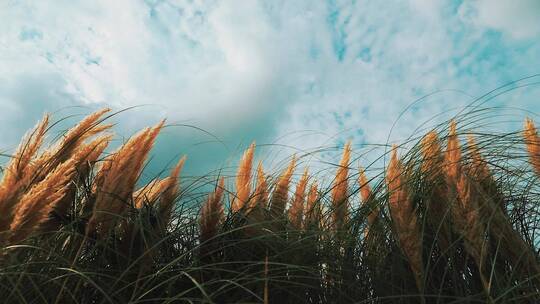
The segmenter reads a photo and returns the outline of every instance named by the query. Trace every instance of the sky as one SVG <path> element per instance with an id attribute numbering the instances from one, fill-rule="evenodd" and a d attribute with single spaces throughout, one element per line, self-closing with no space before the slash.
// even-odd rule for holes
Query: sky
<path id="1" fill-rule="evenodd" d="M 540 73 L 540 0 L 433 1 L 429 0 L 377 1 L 300 0 L 290 1 L 105 0 L 89 1 L 60 0 L 54 1 L 0 1 L 0 151 L 13 151 L 22 135 L 47 111 L 56 119 L 68 118 L 60 124 L 73 124 L 83 115 L 105 106 L 118 110 L 134 107 L 113 117 L 119 142 L 143 127 L 167 118 L 168 126 L 158 140 L 149 169 L 151 175 L 168 166 L 180 154 L 188 154 L 187 173 L 200 174 L 234 164 L 242 150 L 254 139 L 259 146 L 258 153 L 270 166 L 281 166 L 278 155 L 314 151 L 321 147 L 334 152 L 350 139 L 356 151 L 368 150 L 374 145 L 403 140 L 421 128 L 427 128 L 447 119 L 487 92 L 525 77 L 535 76 L 510 85 L 511 90 L 488 100 L 483 106 L 498 109 L 498 123 L 491 126 L 501 130 L 519 127 L 526 114 L 540 123 L 540 77 L 534 75 Z M 369 156 L 358 155 L 358 162 L 370 162 Z"/>

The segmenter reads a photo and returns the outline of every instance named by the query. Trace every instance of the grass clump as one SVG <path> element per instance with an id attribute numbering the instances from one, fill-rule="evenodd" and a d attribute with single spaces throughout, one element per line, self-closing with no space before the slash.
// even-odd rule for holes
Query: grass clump
<path id="1" fill-rule="evenodd" d="M 112 138 L 106 109 L 89 115 L 50 147 L 43 147 L 49 124 L 48 115 L 26 136 L 5 167 L 0 184 L 0 295 L 5 303 L 329 303 L 534 303 L 540 302 L 539 229 L 540 140 L 532 120 L 526 120 L 524 131 L 506 134 L 468 136 L 466 145 L 455 121 L 450 122 L 448 130 L 432 130 L 404 149 L 396 146 L 392 149 L 388 166 L 382 170 L 355 169 L 352 143 L 348 142 L 330 183 L 319 182 L 326 176 L 311 175 L 306 167 L 298 179 L 294 174 L 304 157 L 293 156 L 286 168 L 275 177 L 265 173 L 261 161 L 254 171 L 255 143 L 251 144 L 242 157 L 236 176 L 208 176 L 180 186 L 179 180 L 186 158 L 181 158 L 167 177 L 154 179 L 141 187 L 138 182 L 156 138 L 164 126 L 163 122 L 139 132 L 113 152 L 104 153 Z M 214 189 L 201 194 L 194 191 L 207 179 Z M 227 181 L 235 179 L 235 187 L 228 187 Z"/>

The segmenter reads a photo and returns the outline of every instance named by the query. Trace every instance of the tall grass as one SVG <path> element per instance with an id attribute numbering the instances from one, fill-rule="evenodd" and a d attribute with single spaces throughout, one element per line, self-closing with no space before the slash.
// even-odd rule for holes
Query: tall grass
<path id="1" fill-rule="evenodd" d="M 538 303 L 540 299 L 540 194 L 540 140 L 533 121 L 527 118 L 523 131 L 505 134 L 463 134 L 456 120 L 448 123 L 448 128 L 430 131 L 409 144 L 407 149 L 397 146 L 392 149 L 389 162 L 384 170 L 358 169 L 351 141 L 345 145 L 341 161 L 332 170 L 333 179 L 328 183 L 325 175 L 310 174 L 307 168 L 297 177 L 304 156 L 293 156 L 284 170 L 275 175 L 265 173 L 261 162 L 254 168 L 256 145 L 252 143 L 242 157 L 235 176 L 207 176 L 191 181 L 179 182 L 185 158 L 181 158 L 167 177 L 154 179 L 143 186 L 138 182 L 163 123 L 140 131 L 111 153 L 104 152 L 112 138 L 111 125 L 105 124 L 108 109 L 90 115 L 49 146 L 44 147 L 50 119 L 47 115 L 23 140 L 4 168 L 0 186 L 0 295 L 5 303 L 379 303 Z M 209 193 L 197 191 L 206 182 L 214 186 Z"/>

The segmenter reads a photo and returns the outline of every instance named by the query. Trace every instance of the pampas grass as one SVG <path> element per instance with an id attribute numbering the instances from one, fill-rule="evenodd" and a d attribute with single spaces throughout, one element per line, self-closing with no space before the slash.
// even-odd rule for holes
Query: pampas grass
<path id="1" fill-rule="evenodd" d="M 219 224 L 223 221 L 224 217 L 224 209 L 222 204 L 222 200 L 225 187 L 224 178 L 221 178 L 217 186 L 215 191 L 210 194 L 206 202 L 202 206 L 200 215 L 199 219 L 200 223 L 200 236 L 201 244 L 211 239 L 216 236 L 219 229 Z"/>
<path id="2" fill-rule="evenodd" d="M 255 144 L 253 142 L 245 152 L 241 159 L 236 178 L 236 195 L 231 204 L 233 212 L 237 212 L 242 209 L 248 204 L 251 194 L 251 188 L 252 166 L 254 154 Z"/>
<path id="3" fill-rule="evenodd" d="M 364 237 L 368 237 L 370 228 L 374 225 L 376 221 L 380 211 L 378 206 L 374 207 L 368 205 L 374 197 L 368 180 L 366 176 L 364 168 L 360 168 L 359 179 L 358 181 L 360 186 L 360 195 L 363 205 L 370 209 L 367 218 L 367 225 L 364 231 Z"/>
<path id="4" fill-rule="evenodd" d="M 347 142 L 344 148 L 342 157 L 337 170 L 332 191 L 332 210 L 333 214 L 332 223 L 333 227 L 338 231 L 344 229 L 344 227 L 348 222 L 348 196 L 349 198 L 348 189 L 348 176 L 351 151 L 351 142 Z"/>
<path id="5" fill-rule="evenodd" d="M 289 219 L 290 223 L 294 228 L 299 230 L 302 226 L 303 219 L 304 215 L 305 204 L 306 194 L 306 189 L 308 181 L 308 169 L 306 168 L 297 185 L 292 203 L 288 211 Z"/>
<path id="6" fill-rule="evenodd" d="M 49 121 L 49 116 L 45 115 L 41 122 L 37 124 L 33 131 L 27 134 L 20 144 L 4 171 L 0 185 L 0 231 L 6 231 L 13 219 L 13 211 L 20 196 L 26 191 L 33 181 L 33 170 L 29 169 L 33 161 L 35 156 L 42 144 Z"/>
<path id="7" fill-rule="evenodd" d="M 87 227 L 87 233 L 97 232 L 101 236 L 105 235 L 114 225 L 128 205 L 136 183 L 142 171 L 145 162 L 156 138 L 164 123 L 163 121 L 154 127 L 145 129 L 134 136 L 123 145 L 104 162 L 97 174 L 93 193 L 96 197 L 92 216 L 89 220 Z"/>
<path id="8" fill-rule="evenodd" d="M 528 153 L 530 158 L 530 162 L 536 173 L 540 176 L 540 138 L 534 123 L 531 119 L 525 119 L 524 137 Z"/>
<path id="9" fill-rule="evenodd" d="M 283 214 L 285 210 L 286 205 L 288 201 L 288 194 L 290 181 L 295 168 L 296 159 L 294 155 L 290 162 L 288 167 L 284 170 L 278 179 L 275 186 L 270 203 L 270 211 L 273 216 L 279 216 Z"/>
<path id="10" fill-rule="evenodd" d="M 261 208 L 266 208 L 269 201 L 269 193 L 268 186 L 267 177 L 264 172 L 262 162 L 259 162 L 257 169 L 255 192 L 251 201 L 252 203 L 250 207 L 254 208 L 258 205 Z"/>
<path id="11" fill-rule="evenodd" d="M 169 223 L 172 213 L 173 213 L 174 205 L 179 195 L 179 177 L 185 163 L 187 156 L 183 156 L 178 162 L 171 172 L 166 182 L 163 193 L 160 198 L 159 209 L 159 218 L 161 222 L 164 227 Z"/>
<path id="12" fill-rule="evenodd" d="M 236 176 L 222 176 L 180 177 L 186 158 L 179 159 L 169 173 L 142 184 L 139 179 L 164 122 L 138 132 L 113 152 L 105 151 L 113 138 L 111 125 L 104 122 L 112 115 L 105 109 L 89 115 L 50 145 L 46 145 L 50 117 L 46 116 L 23 140 L 6 165 L 0 184 L 0 240 L 3 246 L 0 253 L 0 294 L 4 302 L 137 303 L 183 302 L 200 303 L 486 303 L 538 303 L 540 290 L 538 185 L 534 177 L 538 172 L 538 135 L 532 120 L 526 120 L 524 131 L 491 138 L 487 132 L 468 137 L 466 146 L 462 149 L 457 122 L 450 122 L 448 131 L 432 130 L 409 142 L 398 158 L 397 148 L 393 148 L 387 170 L 362 169 L 356 174 L 351 141 L 346 144 L 336 170 L 329 179 L 322 171 L 294 175 L 297 163 L 304 163 L 306 155 L 293 156 L 283 171 L 265 170 L 260 160 L 254 178 L 255 144 L 251 144 L 242 155 Z M 526 151 L 528 160 L 519 157 Z"/>
<path id="13" fill-rule="evenodd" d="M 398 158 L 397 153 L 397 147 L 393 146 L 392 155 L 387 170 L 386 177 L 389 194 L 389 206 L 395 229 L 401 247 L 410 264 L 419 291 L 423 291 L 423 276 L 422 239 L 418 219 L 415 208 L 411 199 L 411 195 L 407 188 L 407 181 L 406 172 L 404 166 Z"/>

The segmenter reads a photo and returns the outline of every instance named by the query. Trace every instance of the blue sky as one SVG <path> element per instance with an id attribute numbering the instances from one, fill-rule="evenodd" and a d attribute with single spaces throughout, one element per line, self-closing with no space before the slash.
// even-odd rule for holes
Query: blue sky
<path id="1" fill-rule="evenodd" d="M 128 136 L 138 129 L 167 117 L 169 123 L 178 125 L 167 128 L 158 143 L 152 160 L 154 171 L 164 167 L 177 155 L 188 153 L 187 171 L 200 173 L 226 165 L 253 139 L 260 144 L 275 144 L 259 150 L 268 163 L 282 153 L 338 146 L 349 138 L 360 152 L 375 143 L 385 143 L 393 123 L 398 121 L 389 138 L 395 142 L 407 137 L 427 120 L 429 126 L 449 117 L 476 97 L 513 80 L 540 73 L 540 2 L 536 0 L 458 1 L 407 0 L 401 1 L 195 1 L 135 1 L 131 0 L 73 1 L 19 1 L 5 0 L 0 2 L 0 126 L 0 151 L 9 151 L 44 112 L 54 112 L 57 119 L 75 114 L 84 114 L 105 105 L 118 109 L 140 106 L 114 118 L 119 136 Z M 540 109 L 540 85 L 528 85 L 494 98 L 486 106 L 507 108 L 499 111 L 505 115 L 495 127 L 502 130 L 521 125 L 526 110 L 538 113 Z M 432 92 L 439 92 L 424 99 L 400 116 L 403 110 L 415 100 Z M 221 142 L 195 129 L 180 125 L 194 125 L 214 134 Z M 539 82 L 538 76 L 520 84 Z"/>

